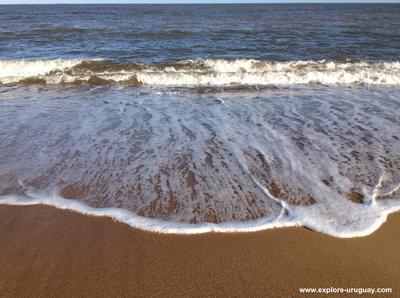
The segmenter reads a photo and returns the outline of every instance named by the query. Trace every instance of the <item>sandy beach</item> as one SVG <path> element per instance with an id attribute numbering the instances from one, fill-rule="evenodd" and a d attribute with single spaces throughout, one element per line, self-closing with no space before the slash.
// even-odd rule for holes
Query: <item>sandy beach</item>
<path id="1" fill-rule="evenodd" d="M 13 206 L 0 206 L 0 296 L 115 296 L 156 297 L 215 297 L 219 296 L 240 297 L 299 297 L 298 287 L 393 287 L 393 297 L 398 294 L 398 277 L 400 273 L 399 235 L 400 215 L 394 215 L 374 234 L 365 238 L 338 239 L 301 228 L 288 228 L 241 234 L 166 235 L 139 231 L 106 218 L 97 218 L 44 206 L 17 207 Z"/>

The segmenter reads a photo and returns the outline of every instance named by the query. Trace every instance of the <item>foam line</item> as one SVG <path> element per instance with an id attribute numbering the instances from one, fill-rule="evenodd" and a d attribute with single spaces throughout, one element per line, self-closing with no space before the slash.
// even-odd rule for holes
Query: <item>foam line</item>
<path id="1" fill-rule="evenodd" d="M 390 208 L 384 208 L 384 211 L 377 215 L 375 219 L 367 228 L 357 231 L 337 231 L 328 228 L 314 219 L 316 218 L 308 216 L 301 218 L 300 213 L 293 216 L 282 216 L 282 214 L 277 218 L 266 217 L 244 222 L 225 222 L 217 224 L 211 223 L 190 224 L 169 222 L 162 220 L 143 217 L 121 208 L 93 208 L 75 200 L 64 199 L 55 193 L 44 198 L 32 193 L 28 196 L 14 196 L 8 195 L 0 197 L 0 205 L 30 206 L 33 205 L 48 205 L 63 210 L 71 210 L 86 215 L 101 217 L 108 217 L 114 220 L 128 225 L 134 228 L 146 231 L 170 234 L 199 234 L 213 232 L 223 233 L 234 232 L 253 232 L 276 228 L 293 227 L 304 227 L 339 238 L 348 238 L 363 237 L 371 234 L 377 230 L 386 220 L 389 214 L 400 210 L 400 206 L 394 206 Z M 296 213 L 293 209 L 290 214 Z"/>

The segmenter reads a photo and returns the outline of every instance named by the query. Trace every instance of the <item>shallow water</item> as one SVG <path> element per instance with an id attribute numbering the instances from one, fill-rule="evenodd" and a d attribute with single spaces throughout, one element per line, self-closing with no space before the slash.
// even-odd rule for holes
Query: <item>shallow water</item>
<path id="1" fill-rule="evenodd" d="M 42 203 L 94 215 L 106 215 L 136 227 L 160 232 L 193 233 L 212 231 L 250 231 L 274 227 L 301 225 L 335 236 L 351 237 L 369 234 L 385 221 L 387 214 L 400 209 L 400 68 L 398 53 L 400 20 L 397 5 L 354 5 L 144 6 L 2 6 L 0 10 L 0 44 L 0 67 L 0 204 L 27 204 Z M 24 24 L 16 29 L 7 24 L 22 17 Z M 192 21 L 190 32 L 181 29 Z M 237 43 L 248 51 L 240 51 L 235 47 Z M 321 26 L 315 29 L 315 20 L 321 20 Z M 156 26 L 164 19 L 164 27 Z"/>
<path id="2" fill-rule="evenodd" d="M 399 101 L 396 88 L 309 86 L 231 90 L 157 89 L 108 86 L 92 87 L 17 87 L 11 90 L 4 88 L 2 94 L 9 96 L 1 101 L 0 134 L 3 140 L 0 146 L 2 170 L 0 189 L 2 195 L 29 195 L 35 197 L 48 197 L 56 193 L 61 197 L 78 200 L 92 207 L 116 207 L 126 209 L 141 216 L 166 220 L 173 223 L 188 223 L 244 221 L 267 217 L 272 221 L 283 216 L 289 221 L 313 219 L 322 224 L 315 229 L 324 229 L 332 233 L 351 232 L 366 229 L 381 212 L 396 206 L 399 193 L 400 168 Z"/>

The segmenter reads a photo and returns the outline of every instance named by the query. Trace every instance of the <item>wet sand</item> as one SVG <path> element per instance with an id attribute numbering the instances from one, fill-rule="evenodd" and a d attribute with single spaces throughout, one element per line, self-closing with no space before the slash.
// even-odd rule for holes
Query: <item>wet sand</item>
<path id="1" fill-rule="evenodd" d="M 393 287 L 393 298 L 400 295 L 399 281 L 400 271 L 400 214 L 392 215 L 382 227 L 371 236 L 355 239 L 338 239 L 301 228 L 277 229 L 253 233 L 215 234 L 191 235 L 187 236 L 165 235 L 140 231 L 108 219 L 85 216 L 76 213 L 43 206 L 18 207 L 14 206 L 0 206 L 0 296 L 115 296 L 156 297 L 214 297 L 218 296 L 241 297 L 299 297 L 298 287 Z"/>

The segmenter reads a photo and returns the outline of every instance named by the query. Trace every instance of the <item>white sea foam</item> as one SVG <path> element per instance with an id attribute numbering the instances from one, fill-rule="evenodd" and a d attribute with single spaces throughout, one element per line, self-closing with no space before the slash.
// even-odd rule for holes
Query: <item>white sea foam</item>
<path id="1" fill-rule="evenodd" d="M 10 83 L 14 83 L 27 78 L 32 77 L 45 77 L 49 75 L 52 71 L 60 70 L 64 70 L 79 64 L 83 61 L 76 59 L 69 60 L 61 59 L 55 60 L 37 60 L 33 61 L 25 60 L 0 60 L 0 82 L 4 84 Z"/>
<path id="2" fill-rule="evenodd" d="M 400 210 L 400 149 L 398 88 L 382 87 L 302 86 L 293 88 L 251 88 L 238 92 L 199 92 L 187 89 L 177 91 L 164 88 L 64 88 L 31 88 L 27 97 L 25 88 L 14 88 L 2 93 L 0 123 L 0 203 L 21 205 L 44 204 L 98 216 L 107 216 L 141 229 L 167 233 L 185 233 L 251 231 L 277 227 L 302 226 L 337 237 L 355 237 L 369 235 L 384 222 L 388 214 Z"/>
<path id="3" fill-rule="evenodd" d="M 322 214 L 324 209 L 319 206 L 303 207 L 291 207 L 279 216 L 275 218 L 266 217 L 253 220 L 240 222 L 204 223 L 195 224 L 179 223 L 139 216 L 128 210 L 120 208 L 96 208 L 90 207 L 79 201 L 66 199 L 61 197 L 56 193 L 50 194 L 40 194 L 32 192 L 25 196 L 0 196 L 0 204 L 7 205 L 25 206 L 38 205 L 46 205 L 55 207 L 59 209 L 74 211 L 86 215 L 107 217 L 135 228 L 147 231 L 169 234 L 198 234 L 212 232 L 219 232 L 223 233 L 232 232 L 252 232 L 276 228 L 293 227 L 304 227 L 336 237 L 343 238 L 348 238 L 363 237 L 371 234 L 377 230 L 386 220 L 389 214 L 399 211 L 400 207 L 398 203 L 393 201 L 383 202 L 368 206 L 363 205 L 359 206 L 352 206 L 344 204 L 334 206 L 338 208 L 334 217 L 328 217 Z M 349 208 L 358 210 L 350 210 L 356 214 L 352 220 L 343 214 L 349 214 Z M 343 212 L 341 216 L 339 212 Z"/>
<path id="4" fill-rule="evenodd" d="M 207 59 L 194 61 L 190 60 L 167 64 L 136 64 L 132 67 L 133 63 L 119 64 L 117 69 L 114 64 L 108 68 L 104 64 L 101 70 L 85 66 L 74 68 L 84 61 L 80 60 L 14 61 L 0 61 L 0 82 L 4 84 L 9 83 L 15 83 L 30 77 L 37 77 L 51 84 L 80 82 L 84 81 L 89 82 L 91 78 L 95 77 L 111 82 L 124 82 L 133 80 L 139 84 L 161 86 L 210 86 L 233 85 L 280 85 L 313 84 L 317 83 L 329 85 L 338 84 L 362 84 L 385 85 L 400 85 L 400 62 L 381 63 L 377 62 L 351 62 L 315 61 L 300 61 L 278 62 L 262 61 L 247 59 L 237 60 Z M 87 60 L 86 63 L 104 63 L 97 60 Z"/>

